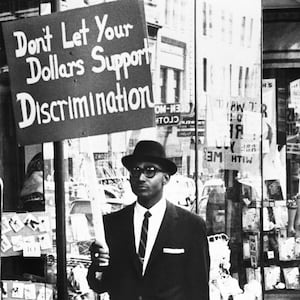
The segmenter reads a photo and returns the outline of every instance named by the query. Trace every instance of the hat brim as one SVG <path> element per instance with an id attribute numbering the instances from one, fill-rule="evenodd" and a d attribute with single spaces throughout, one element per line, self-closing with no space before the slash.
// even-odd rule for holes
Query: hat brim
<path id="1" fill-rule="evenodd" d="M 143 161 L 150 162 L 157 164 L 166 172 L 170 175 L 174 175 L 177 171 L 177 167 L 175 163 L 174 163 L 170 160 L 165 158 L 161 158 L 153 156 L 144 155 L 140 156 L 134 155 L 127 155 L 129 156 L 124 156 L 121 160 L 123 164 L 128 170 L 131 168 L 134 163 Z"/>

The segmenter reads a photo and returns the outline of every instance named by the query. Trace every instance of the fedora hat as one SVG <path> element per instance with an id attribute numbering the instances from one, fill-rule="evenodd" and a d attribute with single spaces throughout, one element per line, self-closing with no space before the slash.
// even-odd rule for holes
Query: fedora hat
<path id="1" fill-rule="evenodd" d="M 123 157 L 122 160 L 123 165 L 128 169 L 130 169 L 134 162 L 140 162 L 145 162 L 143 161 L 155 163 L 161 166 L 164 171 L 171 175 L 175 174 L 177 172 L 177 168 L 176 164 L 169 160 L 166 156 L 165 150 L 161 144 L 155 141 L 149 140 L 143 140 L 138 142 L 132 154 Z"/>

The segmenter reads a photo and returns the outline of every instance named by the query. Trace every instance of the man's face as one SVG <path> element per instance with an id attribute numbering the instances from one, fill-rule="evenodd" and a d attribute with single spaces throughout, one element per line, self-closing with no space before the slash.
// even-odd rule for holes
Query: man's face
<path id="1" fill-rule="evenodd" d="M 161 199 L 163 192 L 163 186 L 167 183 L 169 179 L 169 175 L 163 171 L 161 167 L 157 164 L 149 162 L 136 162 L 130 170 L 130 181 L 132 190 L 134 194 L 136 194 L 140 203 L 147 208 L 149 208 L 155 204 Z"/>

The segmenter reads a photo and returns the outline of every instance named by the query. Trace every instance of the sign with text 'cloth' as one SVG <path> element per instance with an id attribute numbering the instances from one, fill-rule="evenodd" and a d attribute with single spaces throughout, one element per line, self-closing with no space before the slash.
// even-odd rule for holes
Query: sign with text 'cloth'
<path id="1" fill-rule="evenodd" d="M 47 15 L 4 23 L 3 29 L 11 83 L 11 87 L 18 142 L 22 144 L 32 144 L 78 137 L 151 127 L 155 125 L 154 106 L 150 68 L 150 54 L 146 36 L 144 15 L 138 2 L 134 0 L 128 1 L 122 0 Z"/>

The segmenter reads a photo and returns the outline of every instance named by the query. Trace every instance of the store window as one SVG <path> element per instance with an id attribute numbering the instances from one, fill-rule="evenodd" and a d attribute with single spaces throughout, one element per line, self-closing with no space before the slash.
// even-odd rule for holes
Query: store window
<path id="1" fill-rule="evenodd" d="M 52 233 L 50 227 L 50 221 L 45 212 L 48 204 L 45 198 L 44 180 L 45 170 L 42 145 L 35 145 L 19 147 L 16 142 L 15 128 L 11 100 L 10 82 L 3 38 L 3 32 L 1 28 L 0 39 L 0 131 L 0 159 L 1 215 L 1 299 L 15 297 L 24 298 L 24 288 L 27 283 L 36 282 L 29 287 L 30 297 L 36 298 L 39 292 L 46 291 L 52 291 L 52 286 L 55 282 L 54 277 L 48 276 L 47 258 L 53 248 L 52 241 Z M 0 8 L 0 23 L 19 19 L 23 19 L 38 16 L 40 11 L 39 5 L 41 1 L 1 1 Z M 38 241 L 43 236 L 43 247 L 34 247 L 33 244 Z M 43 222 L 44 226 L 40 226 Z"/>
<path id="2" fill-rule="evenodd" d="M 262 299 L 262 269 L 260 263 L 261 237 L 259 233 L 262 229 L 261 219 L 263 215 L 261 205 L 263 198 L 261 194 L 262 185 L 261 160 L 261 121 L 260 64 L 261 58 L 260 54 L 261 40 L 260 30 L 252 31 L 252 41 L 250 49 L 245 48 L 248 26 L 245 21 L 253 18 L 253 28 L 258 28 L 261 24 L 260 1 L 255 1 L 247 4 L 234 2 L 238 7 L 230 6 L 228 2 L 218 5 L 213 19 L 219 32 L 220 38 L 215 44 L 212 39 L 207 42 L 208 37 L 203 38 L 199 54 L 203 68 L 203 77 L 198 78 L 204 83 L 199 96 L 203 100 L 198 102 L 200 113 L 205 121 L 204 141 L 198 143 L 198 152 L 204 154 L 200 158 L 200 163 L 198 173 L 199 179 L 198 212 L 206 221 L 211 248 L 212 268 L 212 281 L 221 282 L 222 273 L 225 279 L 220 286 L 212 284 L 212 290 L 211 299 L 227 299 L 231 297 L 247 298 L 248 288 L 252 290 L 254 298 Z M 215 49 L 216 45 L 222 49 L 222 60 Z M 233 283 L 237 289 L 229 286 L 229 282 Z M 219 256 L 222 251 L 222 257 Z"/>
<path id="3" fill-rule="evenodd" d="M 269 257 L 264 261 L 265 269 L 268 276 L 265 287 L 267 299 L 272 299 L 279 293 L 275 286 L 280 285 L 284 288 L 280 292 L 286 299 L 299 298 L 300 292 L 300 286 L 298 277 L 299 271 L 299 164 L 299 154 L 298 150 L 299 142 L 299 114 L 298 103 L 300 70 L 298 64 L 290 63 L 297 57 L 298 47 L 294 48 L 294 34 L 299 31 L 298 21 L 299 17 L 299 6 L 291 10 L 282 10 L 280 15 L 274 11 L 266 9 L 264 13 L 265 22 L 263 28 L 264 35 L 263 54 L 263 89 L 266 108 L 271 107 L 271 111 L 266 109 L 264 136 L 268 141 L 264 157 L 264 180 L 267 186 L 266 191 L 268 198 L 274 199 L 273 212 L 276 230 L 267 227 L 268 236 L 264 239 L 274 242 L 268 244 L 266 251 L 274 251 L 273 258 Z M 272 281 L 270 276 L 283 273 L 283 276 Z"/>

